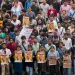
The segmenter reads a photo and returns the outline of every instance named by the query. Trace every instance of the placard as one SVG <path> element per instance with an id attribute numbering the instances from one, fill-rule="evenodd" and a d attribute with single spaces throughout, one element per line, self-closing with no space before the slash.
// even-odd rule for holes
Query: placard
<path id="1" fill-rule="evenodd" d="M 0 20 L 0 26 L 3 26 L 3 21 Z"/>
<path id="2" fill-rule="evenodd" d="M 48 22 L 47 25 L 47 29 L 50 30 L 54 30 L 55 29 L 54 24 L 53 22 Z"/>
<path id="3" fill-rule="evenodd" d="M 20 43 L 21 41 L 21 36 L 25 36 L 26 37 L 26 41 L 28 41 L 29 38 L 33 30 L 34 29 L 26 28 L 24 25 L 23 28 L 20 33 L 19 38 Z"/>
<path id="4" fill-rule="evenodd" d="M 29 25 L 30 21 L 29 22 L 29 17 L 23 17 L 23 25 Z"/>
<path id="5" fill-rule="evenodd" d="M 33 60 L 32 57 L 33 59 L 32 52 L 33 51 L 25 51 L 25 62 L 33 62 Z"/>
<path id="6" fill-rule="evenodd" d="M 63 68 L 71 68 L 71 56 L 63 56 Z"/>
<path id="7" fill-rule="evenodd" d="M 38 63 L 44 63 L 45 59 L 45 53 L 43 52 L 39 52 L 38 51 L 37 58 Z"/>
<path id="8" fill-rule="evenodd" d="M 22 62 L 22 52 L 20 51 L 15 51 L 15 57 L 14 55 L 15 62 Z"/>
<path id="9" fill-rule="evenodd" d="M 9 60 L 9 56 L 6 54 L 0 54 L 0 57 L 1 65 L 8 64 Z"/>
<path id="10" fill-rule="evenodd" d="M 49 61 L 49 65 L 56 65 L 57 63 L 56 56 L 50 56 Z"/>

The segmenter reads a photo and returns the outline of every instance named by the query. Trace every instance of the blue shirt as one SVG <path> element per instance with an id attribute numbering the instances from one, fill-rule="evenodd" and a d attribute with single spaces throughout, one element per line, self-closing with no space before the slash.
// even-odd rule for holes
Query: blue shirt
<path id="1" fill-rule="evenodd" d="M 60 58 L 58 51 L 54 51 L 54 52 L 53 54 L 50 50 L 47 55 L 47 59 L 48 58 L 51 56 L 57 56 L 55 57 Z"/>
<path id="2" fill-rule="evenodd" d="M 74 18 L 75 20 L 75 10 L 71 9 L 68 14 L 68 16 L 70 16 Z"/>
<path id="3" fill-rule="evenodd" d="M 30 1 L 26 1 L 24 7 L 25 10 L 28 11 L 28 8 L 32 6 L 32 2 Z"/>
<path id="4" fill-rule="evenodd" d="M 17 16 L 18 18 L 21 14 L 21 7 L 17 6 L 19 7 L 13 7 L 11 8 L 11 12 Z"/>

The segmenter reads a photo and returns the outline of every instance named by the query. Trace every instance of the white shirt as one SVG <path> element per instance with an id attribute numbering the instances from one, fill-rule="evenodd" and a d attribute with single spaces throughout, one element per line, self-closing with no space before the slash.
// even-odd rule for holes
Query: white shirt
<path id="1" fill-rule="evenodd" d="M 40 7 L 43 11 L 45 16 L 46 19 L 47 17 L 47 12 L 49 8 L 49 6 L 46 2 L 45 6 L 42 2 L 42 4 L 40 4 L 39 9 Z"/>
<path id="2" fill-rule="evenodd" d="M 31 25 L 37 25 L 37 21 L 34 19 L 33 18 L 30 24 Z"/>
<path id="3" fill-rule="evenodd" d="M 10 49 L 7 49 L 6 47 L 6 54 L 10 56 L 11 54 L 11 53 Z M 2 48 L 0 51 L 0 54 L 5 54 Z"/>
<path id="4" fill-rule="evenodd" d="M 55 28 L 57 29 L 60 36 L 60 38 L 62 38 L 65 32 L 65 28 L 63 27 L 59 27 L 61 28 Z"/>
<path id="5" fill-rule="evenodd" d="M 11 52 L 9 48 L 8 50 L 6 47 L 6 54 L 10 57 L 11 56 Z M 5 54 L 5 53 L 2 48 L 0 51 L 0 54 Z M 9 61 L 10 63 L 10 58 Z M 8 64 L 8 63 L 7 62 L 7 64 Z"/>
<path id="6" fill-rule="evenodd" d="M 22 52 L 29 50 L 28 49 L 29 42 L 26 41 L 26 43 L 23 43 L 23 46 L 21 41 L 19 44 L 21 46 L 22 50 Z"/>
<path id="7" fill-rule="evenodd" d="M 72 40 L 69 38 L 66 40 L 62 38 L 62 42 L 64 43 L 66 49 L 69 50 L 72 46 Z"/>
<path id="8" fill-rule="evenodd" d="M 11 12 L 17 16 L 18 18 L 21 14 L 21 7 L 20 6 L 16 7 L 13 6 L 11 9 Z"/>
<path id="9" fill-rule="evenodd" d="M 11 23 L 15 25 L 13 26 L 21 25 L 21 24 L 20 20 L 16 20 L 15 23 L 12 19 Z"/>

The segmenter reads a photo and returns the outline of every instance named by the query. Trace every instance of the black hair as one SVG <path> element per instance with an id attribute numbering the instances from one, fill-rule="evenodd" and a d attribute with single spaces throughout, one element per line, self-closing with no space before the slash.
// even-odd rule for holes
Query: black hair
<path id="1" fill-rule="evenodd" d="M 6 12 L 6 8 L 3 8 L 2 11 L 5 12 Z"/>
<path id="2" fill-rule="evenodd" d="M 21 46 L 19 45 L 18 44 L 17 49 L 19 47 L 21 50 Z"/>
<path id="3" fill-rule="evenodd" d="M 44 33 L 41 35 L 44 37 L 47 35 Z"/>
<path id="4" fill-rule="evenodd" d="M 4 44 L 3 42 L 1 46 L 6 45 L 5 41 Z"/>
<path id="5" fill-rule="evenodd" d="M 13 17 L 18 17 L 15 15 L 15 14 L 11 16 Z"/>
<path id="6" fill-rule="evenodd" d="M 65 33 L 64 36 L 67 35 L 68 37 L 68 33 Z"/>
<path id="7" fill-rule="evenodd" d="M 54 35 L 54 38 L 57 39 L 59 37 L 56 35 Z"/>
<path id="8" fill-rule="evenodd" d="M 29 45 L 27 46 L 32 48 L 32 45 Z"/>
<path id="9" fill-rule="evenodd" d="M 45 48 L 44 44 L 41 44 L 40 47 L 43 46 Z"/>
<path id="10" fill-rule="evenodd" d="M 53 42 L 52 38 L 49 38 L 48 41 L 51 40 Z"/>
<path id="11" fill-rule="evenodd" d="M 21 39 L 26 39 L 26 37 L 24 36 L 22 36 Z"/>
<path id="12" fill-rule="evenodd" d="M 9 41 L 12 39 L 14 41 L 15 41 L 14 38 L 10 38 Z"/>
<path id="13" fill-rule="evenodd" d="M 26 10 L 22 9 L 22 12 L 26 13 Z"/>
<path id="14" fill-rule="evenodd" d="M 35 2 L 36 4 L 36 1 L 32 1 Z"/>
<path id="15" fill-rule="evenodd" d="M 61 24 L 61 22 L 56 22 L 59 23 Z"/>

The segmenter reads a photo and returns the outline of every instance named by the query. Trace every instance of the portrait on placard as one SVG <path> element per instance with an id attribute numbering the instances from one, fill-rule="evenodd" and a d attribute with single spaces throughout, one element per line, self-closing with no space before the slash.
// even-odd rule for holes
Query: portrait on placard
<path id="1" fill-rule="evenodd" d="M 38 51 L 37 58 L 38 63 L 44 63 L 45 59 L 45 53 L 43 52 L 39 52 Z"/>
<path id="2" fill-rule="evenodd" d="M 71 64 L 72 66 L 71 61 L 71 56 L 63 56 L 63 68 L 71 68 Z"/>
<path id="3" fill-rule="evenodd" d="M 15 57 L 15 62 L 22 62 L 22 52 L 20 51 L 18 52 L 17 50 L 15 53 L 14 59 Z"/>
<path id="4" fill-rule="evenodd" d="M 33 61 L 32 57 L 33 59 L 32 52 L 33 51 L 25 51 L 24 55 L 25 53 L 25 62 L 33 62 Z"/>
<path id="5" fill-rule="evenodd" d="M 8 64 L 9 60 L 9 56 L 6 54 L 0 54 L 0 59 L 1 65 Z"/>
<path id="6" fill-rule="evenodd" d="M 57 63 L 56 56 L 50 56 L 49 61 L 49 65 L 56 65 Z"/>
<path id="7" fill-rule="evenodd" d="M 29 25 L 30 21 L 29 22 L 29 17 L 23 17 L 23 25 Z"/>

